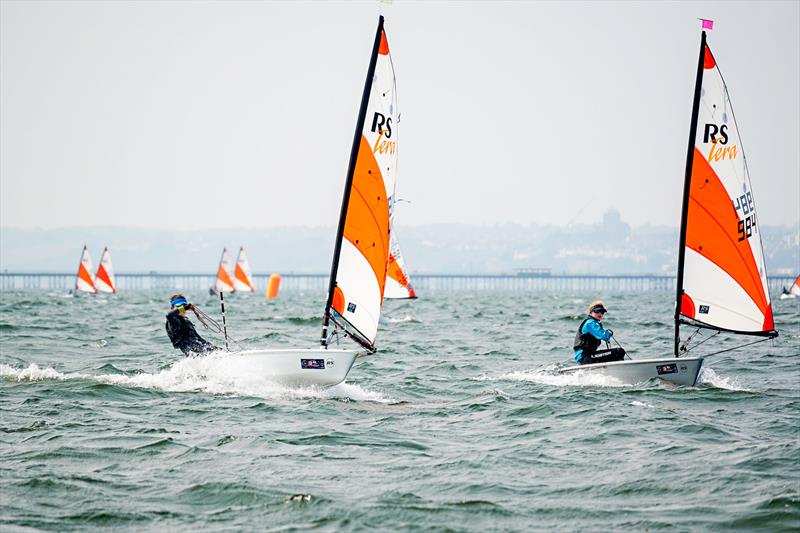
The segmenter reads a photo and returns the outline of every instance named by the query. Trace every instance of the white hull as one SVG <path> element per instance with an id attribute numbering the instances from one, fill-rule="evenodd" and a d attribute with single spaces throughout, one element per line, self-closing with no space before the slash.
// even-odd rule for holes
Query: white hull
<path id="1" fill-rule="evenodd" d="M 599 373 L 610 377 L 624 384 L 637 384 L 656 378 L 679 385 L 690 386 L 696 385 L 703 362 L 703 358 L 671 358 L 629 360 L 605 363 L 599 363 L 575 366 L 562 369 L 558 372 L 563 374 L 586 373 Z"/>
<path id="2" fill-rule="evenodd" d="M 787 294 L 783 293 L 780 295 L 780 299 L 782 300 L 789 299 L 795 299 L 797 295 L 793 294 Z"/>
<path id="3" fill-rule="evenodd" d="M 235 354 L 233 365 L 241 365 L 240 372 L 257 375 L 282 384 L 296 386 L 333 386 L 344 381 L 353 364 L 359 352 L 354 350 L 314 348 L 312 349 L 264 349 L 243 351 Z"/>

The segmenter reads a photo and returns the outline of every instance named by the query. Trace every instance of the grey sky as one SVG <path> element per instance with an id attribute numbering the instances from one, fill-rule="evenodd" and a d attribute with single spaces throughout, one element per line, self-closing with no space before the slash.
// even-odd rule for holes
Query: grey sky
<path id="1" fill-rule="evenodd" d="M 379 3 L 4 2 L 0 6 L 0 225 L 38 227 L 108 224 L 181 229 L 240 226 L 333 225 L 338 214 L 351 140 L 377 16 L 383 10 L 397 77 L 401 114 L 398 196 L 413 203 L 400 205 L 398 224 L 531 222 L 560 224 L 594 218 L 613 205 L 629 223 L 677 225 L 699 38 L 698 16 L 716 20 L 708 39 L 730 90 L 747 157 L 762 224 L 790 224 L 800 218 L 800 2 L 556 3 Z"/>

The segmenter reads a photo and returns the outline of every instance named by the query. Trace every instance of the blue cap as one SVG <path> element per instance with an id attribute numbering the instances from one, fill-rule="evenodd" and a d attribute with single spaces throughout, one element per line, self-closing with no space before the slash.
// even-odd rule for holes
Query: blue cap
<path id="1" fill-rule="evenodd" d="M 170 303 L 172 307 L 178 307 L 185 306 L 189 303 L 187 301 L 184 297 L 180 297 L 171 301 Z"/>

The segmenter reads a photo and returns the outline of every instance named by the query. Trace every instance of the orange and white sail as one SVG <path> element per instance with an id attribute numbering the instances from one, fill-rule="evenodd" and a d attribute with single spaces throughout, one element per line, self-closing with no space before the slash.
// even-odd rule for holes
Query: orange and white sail
<path id="1" fill-rule="evenodd" d="M 254 284 L 253 284 L 251 267 L 245 251 L 243 247 L 240 247 L 235 268 L 233 280 L 233 285 L 235 290 L 241 292 L 254 292 Z"/>
<path id="2" fill-rule="evenodd" d="M 398 152 L 397 103 L 396 81 L 387 37 L 383 27 L 384 18 L 380 16 L 371 56 L 355 133 L 342 205 L 323 329 L 322 345 L 326 344 L 328 320 L 332 320 L 358 342 L 368 349 L 374 350 L 387 273 L 390 243 L 390 217 L 394 196 Z"/>
<path id="3" fill-rule="evenodd" d="M 107 293 L 116 293 L 116 286 L 113 268 L 108 247 L 105 247 L 101 259 L 95 278 L 95 286 L 97 291 Z"/>
<path id="4" fill-rule="evenodd" d="M 396 237 L 396 233 L 393 230 L 390 237 L 390 253 L 388 263 L 386 284 L 384 294 L 384 299 L 415 299 L 416 295 L 410 280 L 403 256 Z"/>
<path id="5" fill-rule="evenodd" d="M 747 334 L 775 335 L 772 311 L 755 197 L 739 132 L 728 91 L 715 57 L 708 46 L 703 31 L 698 69 L 698 76 L 693 115 L 693 147 L 691 138 L 684 198 L 681 251 L 678 268 L 680 315 L 701 326 Z"/>
<path id="6" fill-rule="evenodd" d="M 90 255 L 87 246 L 85 245 L 82 252 L 79 266 L 76 278 L 75 290 L 84 292 L 95 293 L 97 292 L 91 272 L 93 271 L 93 267 Z"/>
<path id="7" fill-rule="evenodd" d="M 789 291 L 789 293 L 797 296 L 800 296 L 800 276 L 798 276 L 795 280 L 791 287 Z"/>
<path id="8" fill-rule="evenodd" d="M 233 268 L 230 256 L 226 247 L 224 248 L 221 257 L 218 268 L 216 280 L 213 288 L 218 292 L 230 293 L 234 291 L 234 283 L 232 279 Z"/>

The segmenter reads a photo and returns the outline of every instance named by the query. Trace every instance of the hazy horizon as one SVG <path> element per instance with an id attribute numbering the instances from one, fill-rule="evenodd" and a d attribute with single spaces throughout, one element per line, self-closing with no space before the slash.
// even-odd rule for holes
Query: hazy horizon
<path id="1" fill-rule="evenodd" d="M 595 220 L 615 206 L 632 226 L 678 225 L 690 111 L 700 33 L 698 16 L 716 20 L 708 39 L 730 91 L 750 171 L 760 222 L 765 225 L 793 225 L 800 215 L 800 2 L 462 2 L 157 2 L 1 2 L 0 11 L 0 226 L 44 229 L 106 225 L 183 230 L 207 228 L 323 226 L 336 224 L 357 111 L 377 16 L 382 11 L 397 76 L 400 113 L 398 198 L 398 226 L 415 227 L 428 224 L 567 224 Z"/>

